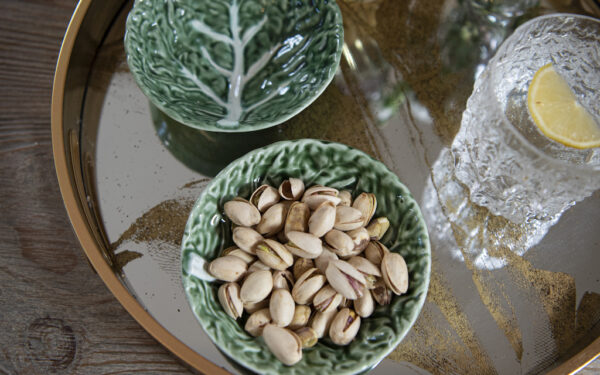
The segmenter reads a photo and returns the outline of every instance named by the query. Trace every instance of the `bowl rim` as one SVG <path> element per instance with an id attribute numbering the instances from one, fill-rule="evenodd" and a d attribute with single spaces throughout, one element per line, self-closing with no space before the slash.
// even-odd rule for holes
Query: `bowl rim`
<path id="1" fill-rule="evenodd" d="M 138 6 L 139 0 L 135 0 L 133 8 L 127 18 L 124 39 L 124 48 L 127 56 L 126 60 L 130 71 L 136 83 L 148 100 L 165 114 L 174 120 L 186 126 L 196 129 L 207 131 L 230 133 L 257 131 L 278 125 L 284 123 L 304 110 L 314 102 L 322 94 L 332 81 L 338 71 L 344 46 L 344 31 L 342 15 L 340 8 L 335 0 L 326 1 L 328 5 L 332 6 L 335 16 L 335 25 L 338 31 L 337 36 L 337 44 L 338 44 L 334 58 L 334 62 L 329 69 L 328 75 L 319 87 L 315 94 L 300 102 L 299 106 L 289 114 L 282 116 L 272 121 L 266 121 L 256 125 L 250 125 L 242 123 L 236 128 L 230 128 L 220 127 L 213 125 L 207 125 L 200 121 L 189 122 L 170 106 L 161 104 L 159 100 L 155 97 L 150 88 L 144 84 L 140 74 L 138 76 L 138 69 L 133 69 L 130 60 L 130 51 L 137 50 L 131 46 L 129 40 L 131 17 L 136 6 Z"/>
<path id="2" fill-rule="evenodd" d="M 408 188 L 401 182 L 399 177 L 384 164 L 362 151 L 341 143 L 314 139 L 283 140 L 254 150 L 233 161 L 210 181 L 198 197 L 191 211 L 187 221 L 181 244 L 181 278 L 186 298 L 194 315 L 204 331 L 216 347 L 231 359 L 244 367 L 253 371 L 262 370 L 249 363 L 241 360 L 226 348 L 220 346 L 211 333 L 206 330 L 201 317 L 197 315 L 188 291 L 189 278 L 194 276 L 184 274 L 186 245 L 190 238 L 190 233 L 195 215 L 203 201 L 207 191 L 220 179 L 226 178 L 230 171 L 238 167 L 239 163 L 246 159 L 272 148 L 277 148 L 295 144 L 319 144 L 330 147 L 336 147 L 355 152 L 369 161 L 381 165 L 386 173 L 392 176 L 397 184 L 409 194 L 405 197 L 414 202 L 414 208 L 413 212 L 419 224 L 424 230 L 423 248 L 426 253 L 426 263 L 423 282 L 420 288 L 415 291 L 420 295 L 414 307 L 407 317 L 408 323 L 403 331 L 397 337 L 394 345 L 389 345 L 387 349 L 375 356 L 375 360 L 364 364 L 359 368 L 353 369 L 349 372 L 335 372 L 339 374 L 352 374 L 361 373 L 375 367 L 393 351 L 402 341 L 414 325 L 421 312 L 429 290 L 432 260 L 431 247 L 428 228 L 419 205 Z"/>

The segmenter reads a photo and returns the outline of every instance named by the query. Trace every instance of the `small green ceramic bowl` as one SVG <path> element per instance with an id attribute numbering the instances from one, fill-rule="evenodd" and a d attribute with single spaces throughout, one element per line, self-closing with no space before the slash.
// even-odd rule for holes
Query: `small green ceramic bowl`
<path id="1" fill-rule="evenodd" d="M 278 124 L 290 118 L 305 108 L 321 94 L 334 76 L 340 60 L 343 43 L 343 28 L 341 12 L 334 0 L 136 0 L 126 23 L 125 47 L 130 70 L 141 89 L 154 105 L 178 122 L 198 129 L 223 132 L 244 132 L 258 130 Z"/>
<path id="2" fill-rule="evenodd" d="M 206 333 L 223 352 L 245 367 L 261 374 L 352 374 L 365 371 L 376 365 L 396 347 L 414 323 L 426 298 L 430 275 L 431 256 L 428 232 L 419 207 L 408 190 L 386 166 L 362 152 L 341 144 L 305 139 L 301 140 L 279 142 L 251 152 L 233 162 L 213 179 L 196 202 L 187 222 L 182 245 L 182 268 L 184 288 L 193 311 Z M 262 338 L 254 338 L 243 330 L 244 322 L 231 319 L 220 306 L 217 295 L 219 283 L 208 281 L 209 276 L 203 272 L 203 265 L 218 256 L 223 249 L 231 245 L 230 224 L 223 214 L 223 204 L 236 196 L 249 197 L 254 189 L 264 183 L 276 186 L 289 177 L 301 178 L 307 186 L 319 184 L 352 191 L 354 197 L 361 192 L 371 192 L 376 195 L 378 204 L 375 217 L 386 215 L 392 224 L 382 240 L 391 251 L 400 253 L 405 259 L 409 270 L 409 289 L 405 295 L 393 297 L 391 305 L 377 307 L 373 315 L 362 320 L 358 335 L 350 345 L 342 347 L 334 345 L 328 340 L 320 340 L 315 347 L 303 350 L 303 359 L 292 367 L 284 366 L 271 354 Z"/>

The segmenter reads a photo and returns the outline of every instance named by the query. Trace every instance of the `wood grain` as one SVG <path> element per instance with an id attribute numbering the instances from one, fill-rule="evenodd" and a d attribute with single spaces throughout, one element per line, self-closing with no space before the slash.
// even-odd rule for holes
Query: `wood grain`
<path id="1" fill-rule="evenodd" d="M 50 106 L 53 75 L 63 34 L 76 4 L 75 0 L 1 0 L 0 5 L 0 295 L 0 374 L 146 374 L 191 373 L 136 323 L 121 306 L 90 267 L 73 233 L 61 200 L 53 164 L 50 127 Z"/>

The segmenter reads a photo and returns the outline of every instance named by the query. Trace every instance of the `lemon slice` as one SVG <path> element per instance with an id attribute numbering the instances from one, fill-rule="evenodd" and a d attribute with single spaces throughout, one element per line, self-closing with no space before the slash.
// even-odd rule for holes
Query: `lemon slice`
<path id="1" fill-rule="evenodd" d="M 551 63 L 539 69 L 534 76 L 528 91 L 528 107 L 534 121 L 539 130 L 548 137 L 566 146 L 582 149 L 600 146 L 600 127 L 591 115 L 579 103 L 564 78 L 557 73 Z"/>

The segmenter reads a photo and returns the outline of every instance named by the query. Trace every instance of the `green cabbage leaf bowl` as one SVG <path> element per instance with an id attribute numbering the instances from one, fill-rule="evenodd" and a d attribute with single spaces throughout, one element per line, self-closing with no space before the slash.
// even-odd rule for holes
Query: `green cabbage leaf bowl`
<path id="1" fill-rule="evenodd" d="M 428 233 L 420 209 L 408 190 L 386 166 L 362 152 L 341 144 L 306 139 L 280 142 L 253 151 L 233 162 L 213 179 L 199 197 L 188 219 L 182 244 L 182 278 L 186 294 L 194 314 L 207 334 L 224 353 L 246 368 L 261 374 L 353 374 L 366 371 L 375 366 L 397 346 L 415 322 L 425 300 L 430 277 L 431 255 Z M 284 366 L 271 354 L 262 338 L 254 338 L 242 329 L 246 318 L 235 321 L 224 312 L 217 298 L 218 282 L 210 281 L 203 271 L 203 265 L 217 257 L 224 248 L 232 245 L 230 223 L 223 213 L 223 204 L 237 196 L 248 197 L 259 186 L 264 183 L 276 186 L 289 177 L 301 178 L 307 186 L 319 184 L 352 191 L 355 198 L 362 191 L 376 194 L 378 204 L 375 217 L 387 216 L 391 224 L 382 241 L 390 250 L 401 254 L 406 261 L 409 272 L 409 289 L 405 295 L 393 296 L 391 304 L 377 307 L 371 316 L 362 320 L 358 335 L 349 346 L 338 346 L 324 338 L 316 346 L 303 350 L 303 359 L 292 367 Z"/>
<path id="2" fill-rule="evenodd" d="M 136 0 L 126 22 L 125 47 L 129 67 L 139 87 L 155 106 L 167 115 L 178 122 L 197 129 L 222 132 L 241 132 L 254 131 L 282 123 L 304 109 L 321 94 L 334 77 L 340 61 L 343 44 L 343 27 L 340 9 L 334 0 Z"/>

